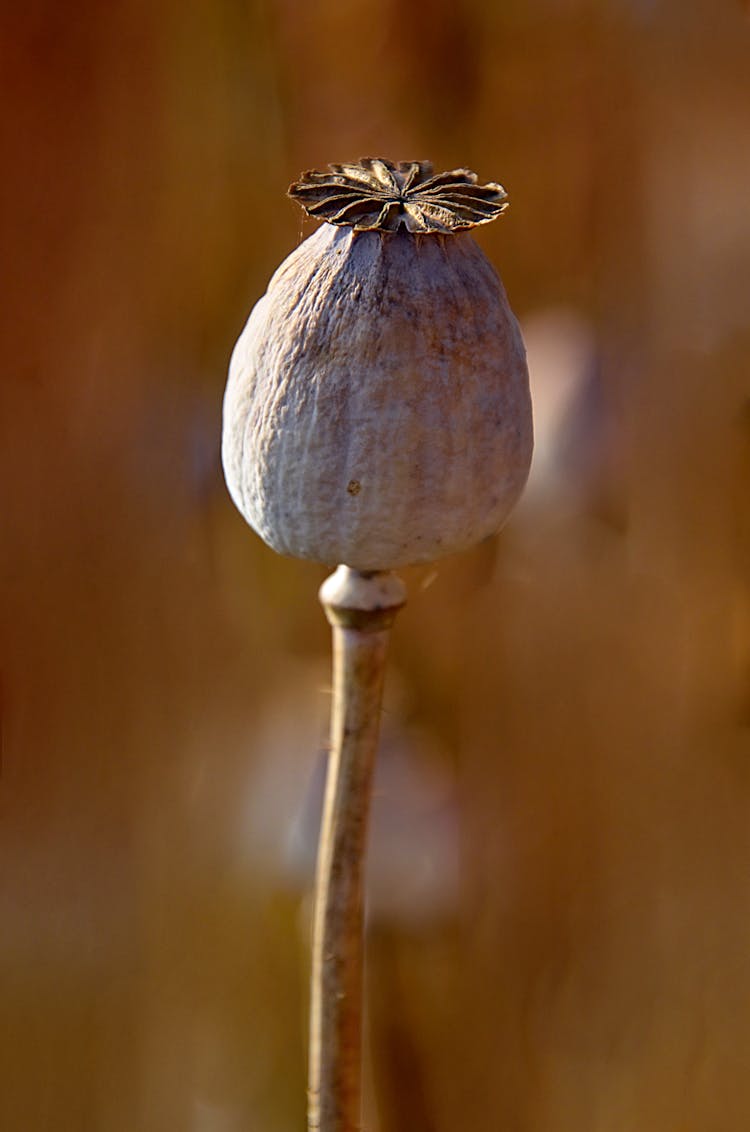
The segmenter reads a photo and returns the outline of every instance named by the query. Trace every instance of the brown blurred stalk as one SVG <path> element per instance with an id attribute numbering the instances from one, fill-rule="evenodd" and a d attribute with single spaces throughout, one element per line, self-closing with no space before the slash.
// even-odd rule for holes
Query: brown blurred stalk
<path id="1" fill-rule="evenodd" d="M 406 597 L 402 581 L 389 572 L 362 574 L 342 566 L 324 584 L 319 595 L 333 630 L 334 661 L 331 748 L 317 868 L 312 958 L 308 1122 L 309 1132 L 354 1132 L 361 1127 L 361 1074 L 363 943 L 363 876 L 372 776 L 377 744 L 390 625 Z"/>

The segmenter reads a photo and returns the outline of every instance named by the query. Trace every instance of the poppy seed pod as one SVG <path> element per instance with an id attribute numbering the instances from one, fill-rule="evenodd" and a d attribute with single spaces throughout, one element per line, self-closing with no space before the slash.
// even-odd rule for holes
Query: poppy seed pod
<path id="1" fill-rule="evenodd" d="M 331 166 L 331 173 L 308 173 L 289 190 L 311 215 L 328 220 L 283 262 L 251 314 L 233 352 L 224 404 L 223 464 L 230 493 L 239 510 L 264 541 L 281 553 L 370 572 L 423 562 L 469 547 L 500 528 L 525 487 L 532 451 L 531 407 L 524 345 L 499 276 L 466 229 L 493 219 L 504 209 L 505 192 L 498 184 L 478 185 L 476 175 L 464 169 L 436 176 L 427 162 L 399 163 L 364 158 L 359 164 Z"/>

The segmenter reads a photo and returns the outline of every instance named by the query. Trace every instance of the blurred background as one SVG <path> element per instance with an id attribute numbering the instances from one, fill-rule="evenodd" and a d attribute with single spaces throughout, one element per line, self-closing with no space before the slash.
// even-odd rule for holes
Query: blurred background
<path id="1" fill-rule="evenodd" d="M 501 273 L 527 338 L 538 434 L 534 468 L 524 501 L 499 539 L 407 577 L 411 598 L 394 631 L 370 857 L 367 1132 L 739 1132 L 750 1124 L 750 12 L 739 0 L 539 0 L 529 3 L 482 0 L 84 0 L 73 6 L 30 0 L 6 5 L 0 52 L 2 332 L 1 435 L 0 1126 L 8 1132 L 291 1132 L 304 1126 L 309 891 L 328 723 L 329 631 L 315 597 L 323 569 L 274 556 L 243 523 L 226 496 L 219 461 L 221 401 L 231 345 L 274 269 L 313 227 L 284 193 L 301 170 L 368 154 L 468 166 L 508 187 L 510 213 L 476 236 Z"/>

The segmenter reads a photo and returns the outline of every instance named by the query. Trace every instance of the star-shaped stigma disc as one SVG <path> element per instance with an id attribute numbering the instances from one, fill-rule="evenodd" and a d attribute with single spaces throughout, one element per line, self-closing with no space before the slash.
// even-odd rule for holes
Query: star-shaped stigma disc
<path id="1" fill-rule="evenodd" d="M 362 158 L 358 163 L 330 164 L 328 172 L 308 171 L 289 187 L 288 194 L 300 204 L 310 216 L 337 225 L 349 226 L 359 231 L 370 230 L 394 232 L 404 227 L 408 232 L 445 235 L 491 222 L 507 208 L 507 194 L 501 185 L 496 183 L 479 184 L 476 173 L 462 168 L 434 175 L 431 162 L 421 161 L 393 163 L 381 158 Z"/>

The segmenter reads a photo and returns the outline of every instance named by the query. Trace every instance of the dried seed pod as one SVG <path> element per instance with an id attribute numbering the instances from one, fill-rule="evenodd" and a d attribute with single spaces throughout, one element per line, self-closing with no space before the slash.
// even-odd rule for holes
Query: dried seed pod
<path id="1" fill-rule="evenodd" d="M 280 266 L 245 326 L 233 353 L 224 406 L 223 462 L 230 493 L 245 518 L 270 546 L 284 554 L 371 571 L 431 560 L 465 548 L 499 529 L 520 495 L 527 477 L 532 449 L 531 407 L 523 342 L 499 277 L 479 247 L 463 230 L 493 218 L 505 207 L 501 185 L 480 186 L 467 169 L 435 176 L 427 162 L 393 164 L 380 159 L 363 159 L 359 165 L 331 166 L 331 174 L 309 173 L 289 190 L 311 214 L 329 219 Z"/>

